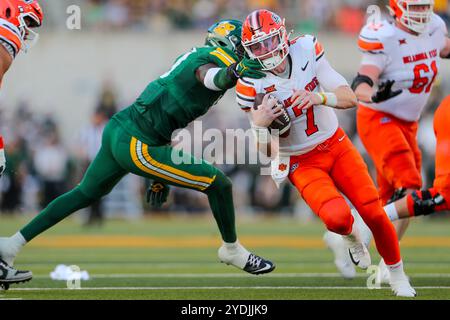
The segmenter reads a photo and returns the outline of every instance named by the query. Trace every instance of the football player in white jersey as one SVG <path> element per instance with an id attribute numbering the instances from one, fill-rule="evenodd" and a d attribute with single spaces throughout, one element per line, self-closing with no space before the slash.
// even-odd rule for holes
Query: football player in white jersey
<path id="1" fill-rule="evenodd" d="M 6 73 L 12 64 L 15 57 L 21 50 L 25 51 L 31 47 L 38 39 L 38 34 L 31 29 L 36 28 L 41 26 L 43 21 L 43 12 L 36 0 L 0 0 L 0 86 Z M 17 271 L 0 258 L 0 288 L 8 288 L 9 284 L 22 282 L 30 280 L 32 276 L 31 272 L 25 271 Z M 6 162 L 3 138 L 0 133 L 0 177 L 6 168 Z"/>
<path id="2" fill-rule="evenodd" d="M 394 19 L 390 21 L 383 20 L 368 23 L 361 31 L 358 44 L 363 56 L 360 68 L 352 86 L 357 96 L 359 103 L 357 118 L 358 133 L 377 170 L 377 179 L 380 196 L 384 205 L 394 201 L 417 189 L 422 188 L 421 167 L 421 154 L 417 141 L 418 120 L 427 102 L 440 67 L 440 58 L 450 58 L 450 41 L 445 23 L 440 17 L 433 13 L 434 0 L 391 0 L 388 7 Z M 399 239 L 403 236 L 408 225 L 408 219 L 395 223 Z M 380 266 L 385 267 L 382 260 Z"/>
<path id="3" fill-rule="evenodd" d="M 259 149 L 263 152 L 270 147 L 271 140 L 268 128 L 277 117 L 287 112 L 292 122 L 289 134 L 280 136 L 279 151 L 280 164 L 277 169 L 286 174 L 299 191 L 303 198 L 324 223 L 328 230 L 341 234 L 345 240 L 350 256 L 355 264 L 364 269 L 370 265 L 370 255 L 353 228 L 353 218 L 343 194 L 355 205 L 374 234 L 378 250 L 388 263 L 391 276 L 391 288 L 397 296 L 412 297 L 416 294 L 404 272 L 397 238 L 394 228 L 383 211 L 376 188 L 368 173 L 367 167 L 359 153 L 339 125 L 333 109 L 348 109 L 356 106 L 356 97 L 344 78 L 333 69 L 325 58 L 323 47 L 314 36 L 304 36 L 290 41 L 286 31 L 284 21 L 276 14 L 266 10 L 257 10 L 249 15 L 244 23 L 242 39 L 243 45 L 249 57 L 260 62 L 267 76 L 259 80 L 243 78 L 239 80 L 236 88 L 238 105 L 247 113 L 258 140 Z"/>

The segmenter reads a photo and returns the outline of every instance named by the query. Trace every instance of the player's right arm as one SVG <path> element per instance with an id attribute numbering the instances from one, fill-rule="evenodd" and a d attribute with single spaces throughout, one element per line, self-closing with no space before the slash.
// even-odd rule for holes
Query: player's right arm
<path id="1" fill-rule="evenodd" d="M 6 73 L 9 69 L 13 61 L 13 59 L 11 55 L 7 50 L 6 48 L 1 45 L 0 46 L 0 85 L 1 85 L 3 78 Z"/>
<path id="2" fill-rule="evenodd" d="M 239 78 L 246 77 L 255 79 L 259 79 L 265 77 L 265 75 L 261 70 L 261 65 L 256 61 L 244 58 L 242 61 L 238 62 L 234 60 L 231 56 L 226 60 L 221 60 L 225 63 L 225 67 L 220 67 L 215 63 L 208 63 L 197 68 L 196 73 L 196 77 L 199 82 L 203 83 L 206 88 L 215 91 L 225 91 L 234 87 L 236 84 Z"/>
<path id="3" fill-rule="evenodd" d="M 369 103 L 385 101 L 401 93 L 401 91 L 392 91 L 393 82 L 382 83 L 377 90 L 376 87 L 379 83 L 379 79 L 389 62 L 389 56 L 386 50 L 385 38 L 389 38 L 390 29 L 386 27 L 369 24 L 364 27 L 359 35 L 358 46 L 363 55 L 361 63 L 357 76 L 353 81 L 352 88 L 355 91 L 358 101 Z"/>

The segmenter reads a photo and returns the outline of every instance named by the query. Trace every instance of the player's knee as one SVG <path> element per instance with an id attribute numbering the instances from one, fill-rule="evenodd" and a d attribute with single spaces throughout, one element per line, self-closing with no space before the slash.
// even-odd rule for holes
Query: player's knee
<path id="1" fill-rule="evenodd" d="M 386 213 L 381 205 L 381 202 L 377 199 L 364 203 L 356 208 L 359 213 L 369 228 L 374 229 L 372 228 L 385 224 L 383 223 L 389 222 Z"/>
<path id="2" fill-rule="evenodd" d="M 214 180 L 210 186 L 210 187 L 206 189 L 206 193 L 213 192 L 221 192 L 225 193 L 228 192 L 232 192 L 232 183 L 231 179 L 226 176 L 223 172 L 219 171 L 218 171 Z"/>
<path id="3" fill-rule="evenodd" d="M 323 205 L 319 212 L 319 216 L 325 224 L 328 230 L 343 235 L 349 235 L 352 231 L 352 227 L 354 219 L 351 213 L 350 208 L 343 198 L 338 198 L 329 201 Z"/>

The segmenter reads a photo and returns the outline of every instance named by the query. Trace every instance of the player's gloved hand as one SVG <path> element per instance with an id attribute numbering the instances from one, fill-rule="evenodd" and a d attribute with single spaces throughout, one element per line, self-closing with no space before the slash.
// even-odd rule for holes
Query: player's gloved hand
<path id="1" fill-rule="evenodd" d="M 256 79 L 260 79 L 266 77 L 266 74 L 261 70 L 262 68 L 261 64 L 256 60 L 251 59 L 247 58 L 244 58 L 239 62 L 231 65 L 230 67 L 235 77 L 238 78 L 246 77 Z"/>
<path id="2" fill-rule="evenodd" d="M 372 96 L 372 101 L 376 103 L 382 102 L 388 100 L 397 96 L 401 94 L 403 90 L 392 91 L 392 88 L 395 82 L 394 80 L 389 80 L 380 84 L 378 91 Z"/>
<path id="3" fill-rule="evenodd" d="M 162 182 L 154 181 L 152 185 L 148 188 L 147 193 L 147 202 L 151 204 L 153 206 L 158 208 L 162 206 L 167 200 L 170 190 L 170 186 L 163 183 Z"/>

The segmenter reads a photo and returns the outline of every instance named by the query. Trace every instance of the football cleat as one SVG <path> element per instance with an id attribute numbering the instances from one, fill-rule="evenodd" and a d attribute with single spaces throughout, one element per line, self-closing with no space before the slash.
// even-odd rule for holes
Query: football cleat
<path id="1" fill-rule="evenodd" d="M 19 283 L 30 281 L 32 278 L 32 272 L 28 271 L 19 271 L 12 267 L 3 260 L 0 259 L 0 285 L 4 290 L 8 290 L 10 284 L 14 284 Z"/>
<path id="2" fill-rule="evenodd" d="M 390 280 L 390 274 L 388 269 L 383 259 L 382 258 L 378 266 L 378 270 L 376 274 L 375 283 L 378 284 L 389 284 Z"/>
<path id="3" fill-rule="evenodd" d="M 349 255 L 351 260 L 353 264 L 364 270 L 366 270 L 371 264 L 371 259 L 370 254 L 366 246 L 361 242 L 357 241 L 355 237 L 351 236 L 344 236 L 345 241 L 347 245 Z"/>
<path id="4" fill-rule="evenodd" d="M 228 265 L 232 265 L 251 274 L 258 275 L 268 273 L 274 270 L 276 266 L 272 262 L 247 251 L 243 246 L 238 243 L 234 248 L 227 248 L 224 244 L 219 248 L 218 255 L 221 262 Z"/>
<path id="5" fill-rule="evenodd" d="M 329 249 L 333 252 L 334 256 L 334 262 L 338 270 L 342 276 L 346 279 L 353 279 L 356 275 L 356 271 L 354 266 L 347 251 L 347 246 L 346 248 L 345 242 L 341 235 L 336 234 L 329 231 L 326 231 L 323 237 L 323 239 Z"/>
<path id="6" fill-rule="evenodd" d="M 392 290 L 396 296 L 401 297 L 407 297 L 412 298 L 417 296 L 417 294 L 415 290 L 410 284 L 408 279 L 405 274 L 404 278 L 395 281 L 391 281 L 390 285 Z"/>

